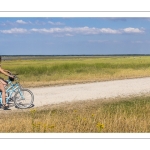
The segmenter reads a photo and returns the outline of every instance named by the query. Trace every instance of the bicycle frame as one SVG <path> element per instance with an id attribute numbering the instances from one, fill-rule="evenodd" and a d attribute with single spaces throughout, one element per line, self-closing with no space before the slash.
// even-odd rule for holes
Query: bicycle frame
<path id="1" fill-rule="evenodd" d="M 12 81 L 8 80 L 7 81 L 8 83 L 6 87 L 5 86 L 6 94 L 7 95 L 8 95 L 6 98 L 6 103 L 8 103 L 10 98 L 11 98 L 13 93 L 17 92 L 17 89 L 20 93 L 21 97 L 23 97 L 23 95 L 21 91 L 21 87 L 20 87 L 19 83 L 17 83 L 13 84 Z M 0 91 L 0 102 L 2 105 L 2 94 Z"/>

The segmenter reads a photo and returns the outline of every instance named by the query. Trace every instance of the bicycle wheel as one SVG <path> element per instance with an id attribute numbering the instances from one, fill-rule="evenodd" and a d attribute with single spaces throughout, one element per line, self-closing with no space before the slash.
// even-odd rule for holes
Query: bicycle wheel
<path id="1" fill-rule="evenodd" d="M 19 89 L 21 90 L 17 91 L 14 97 L 14 103 L 17 108 L 28 108 L 32 106 L 34 100 L 34 96 L 32 92 L 30 90 L 26 89 Z"/>

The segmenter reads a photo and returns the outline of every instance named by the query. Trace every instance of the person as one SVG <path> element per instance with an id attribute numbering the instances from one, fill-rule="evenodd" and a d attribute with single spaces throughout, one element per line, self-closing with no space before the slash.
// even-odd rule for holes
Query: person
<path id="1" fill-rule="evenodd" d="M 2 92 L 2 106 L 4 110 L 9 108 L 9 106 L 6 102 L 6 94 L 5 87 L 7 84 L 7 83 L 4 79 L 0 77 L 0 92 Z M 10 74 L 11 72 L 7 70 L 2 69 L 1 64 L 1 55 L 0 57 L 0 73 L 1 73 L 11 78 L 14 78 L 14 76 Z"/>

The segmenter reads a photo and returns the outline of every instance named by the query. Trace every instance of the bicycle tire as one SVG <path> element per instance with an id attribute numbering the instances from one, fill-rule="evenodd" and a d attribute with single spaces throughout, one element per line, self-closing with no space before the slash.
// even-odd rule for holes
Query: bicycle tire
<path id="1" fill-rule="evenodd" d="M 26 109 L 24 108 L 29 108 L 33 105 L 34 97 L 33 93 L 28 89 L 19 89 L 21 90 L 17 91 L 14 97 L 14 103 L 17 108 Z M 22 94 L 23 96 L 25 98 L 22 98 Z"/>

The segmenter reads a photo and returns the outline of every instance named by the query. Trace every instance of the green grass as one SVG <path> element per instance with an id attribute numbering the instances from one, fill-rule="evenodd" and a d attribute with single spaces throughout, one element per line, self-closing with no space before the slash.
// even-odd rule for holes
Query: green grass
<path id="1" fill-rule="evenodd" d="M 6 112 L 1 113 L 0 122 L 0 132 L 7 132 L 16 133 L 20 132 L 27 133 L 31 133 L 35 132 L 42 133 L 44 132 L 49 133 L 53 132 L 54 133 L 113 133 L 150 133 L 150 96 L 144 96 L 142 97 L 133 97 L 129 98 L 115 99 L 116 100 L 111 99 L 103 101 L 102 100 L 74 102 L 72 103 L 64 103 L 57 105 L 53 105 L 47 106 L 40 108 L 28 110 L 12 112 Z"/>
<path id="2" fill-rule="evenodd" d="M 1 112 L 0 123 L 0 132 L 12 132 L 16 133 L 21 132 L 27 133 L 40 132 L 66 132 L 73 133 L 71 132 L 80 133 L 96 133 L 100 132 L 109 133 L 114 133 L 118 132 L 125 133 L 129 132 L 136 133 L 145 133 L 150 132 L 150 96 L 137 97 L 120 99 L 119 99 L 102 102 L 101 100 L 91 101 L 85 101 L 73 103 L 67 103 L 47 107 L 28 110 L 7 111 Z M 144 77 L 150 77 L 150 56 L 145 56 L 137 57 L 95 57 L 91 58 L 71 57 L 60 58 L 33 59 L 25 60 L 21 59 L 15 60 L 7 60 L 2 62 L 2 67 L 11 71 L 19 74 L 21 84 L 25 87 L 42 86 L 58 84 L 62 84 L 99 81 L 131 78 Z"/>
<path id="3" fill-rule="evenodd" d="M 64 58 L 55 58 L 39 59 L 21 60 L 3 61 L 2 66 L 6 69 L 10 70 L 15 73 L 19 74 L 21 83 L 25 85 L 26 86 L 37 86 L 46 85 L 61 84 L 81 82 L 86 82 L 99 81 L 110 80 L 130 78 L 145 77 L 150 76 L 150 56 L 145 56 L 139 57 L 102 57 L 84 58 L 80 57 Z"/>

